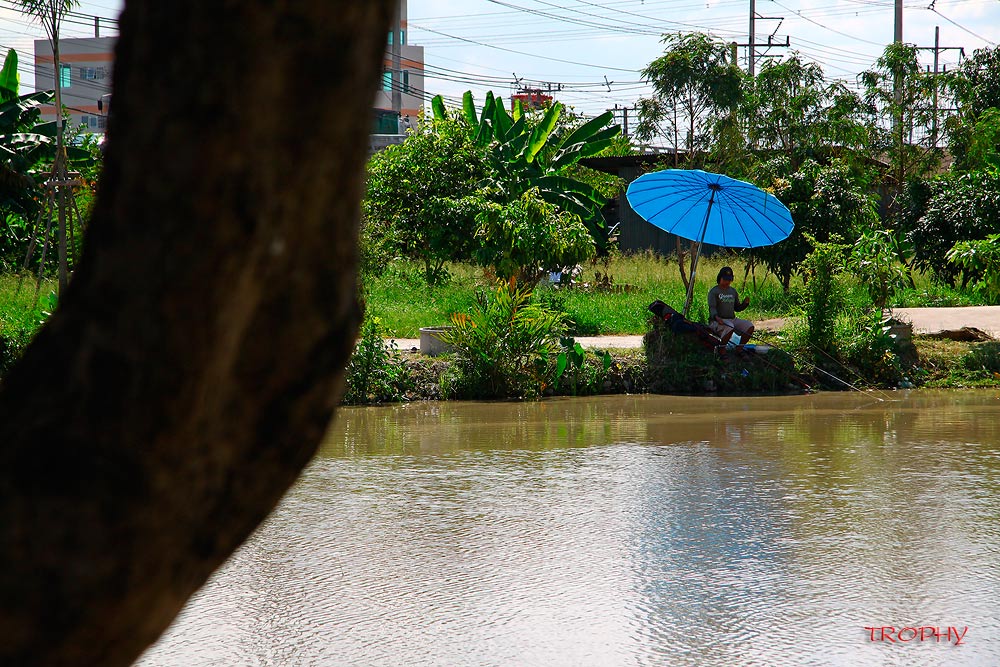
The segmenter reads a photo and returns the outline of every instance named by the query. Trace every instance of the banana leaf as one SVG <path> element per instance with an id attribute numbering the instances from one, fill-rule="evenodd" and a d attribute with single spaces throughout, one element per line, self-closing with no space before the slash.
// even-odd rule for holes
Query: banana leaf
<path id="1" fill-rule="evenodd" d="M 509 114 L 502 104 L 495 104 L 494 115 L 494 126 L 497 140 L 503 142 L 507 140 L 510 132 L 514 125 L 514 120 Z"/>
<path id="2" fill-rule="evenodd" d="M 438 95 L 433 98 L 431 103 L 435 120 L 445 120 L 447 117 L 447 112 L 441 95 Z"/>
<path id="3" fill-rule="evenodd" d="M 473 97 L 471 91 L 466 91 L 463 96 L 463 110 L 465 119 L 473 130 L 474 133 L 478 133 L 480 126 L 479 120 L 476 113 Z"/>
<path id="4" fill-rule="evenodd" d="M 563 176 L 553 175 L 547 175 L 540 178 L 536 179 L 535 184 L 543 191 L 547 190 L 550 191 L 562 192 L 578 196 L 584 200 L 598 206 L 602 206 L 607 201 L 607 197 L 601 194 L 597 189 L 590 185 L 581 181 Z"/>
<path id="5" fill-rule="evenodd" d="M 551 133 L 555 127 L 563 107 L 562 103 L 554 103 L 547 111 L 541 122 L 533 129 L 528 144 L 526 156 L 527 162 L 531 163 L 542 149 L 545 145 Z"/>
<path id="6" fill-rule="evenodd" d="M 7 101 L 15 98 L 19 95 L 20 78 L 18 72 L 18 59 L 17 52 L 13 49 L 9 49 L 2 69 L 0 72 L 0 100 Z"/>
<path id="7" fill-rule="evenodd" d="M 585 142 L 599 132 L 613 120 L 614 116 L 613 112 L 609 111 L 589 121 L 572 132 L 562 143 L 562 147 L 567 147 L 577 143 Z M 620 132 L 620 127 L 617 131 Z"/>
<path id="8" fill-rule="evenodd" d="M 594 141 L 584 144 L 575 146 L 573 149 L 560 151 L 551 164 L 552 170 L 558 170 L 576 163 L 582 159 L 596 155 L 610 146 L 614 145 L 615 139 L 611 138 L 600 141 Z"/>

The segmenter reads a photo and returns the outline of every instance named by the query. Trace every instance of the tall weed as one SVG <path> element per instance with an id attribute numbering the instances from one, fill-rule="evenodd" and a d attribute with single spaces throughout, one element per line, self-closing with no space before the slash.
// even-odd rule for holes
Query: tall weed
<path id="1" fill-rule="evenodd" d="M 347 367 L 347 386 L 344 398 L 344 403 L 361 404 L 398 401 L 402 398 L 409 374 L 394 344 L 384 342 L 385 330 L 379 318 L 366 318 L 362 326 L 362 334 Z"/>
<path id="2" fill-rule="evenodd" d="M 560 351 L 559 339 L 565 332 L 564 314 L 550 310 L 539 304 L 531 302 L 531 290 L 517 287 L 516 281 L 500 282 L 493 293 L 479 293 L 476 305 L 467 313 L 457 313 L 452 316 L 453 327 L 439 337 L 455 349 L 455 361 L 451 370 L 452 375 L 445 382 L 449 393 L 458 398 L 535 398 L 550 384 L 553 371 L 552 357 Z"/>

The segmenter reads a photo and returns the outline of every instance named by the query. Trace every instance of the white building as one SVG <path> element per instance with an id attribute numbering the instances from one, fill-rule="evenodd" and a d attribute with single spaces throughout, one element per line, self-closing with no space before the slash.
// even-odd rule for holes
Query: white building
<path id="1" fill-rule="evenodd" d="M 99 109 L 98 102 L 105 96 L 110 94 L 116 37 L 97 37 L 93 38 L 64 38 L 59 40 L 60 52 L 60 65 L 59 80 L 61 87 L 62 103 L 69 113 L 74 126 L 84 124 L 90 132 L 103 133 L 106 126 L 106 109 Z M 55 89 L 54 62 L 51 44 L 47 39 L 34 41 L 35 55 L 34 61 L 36 90 L 51 90 Z M 54 106 L 42 107 L 42 119 L 54 120 L 56 115 Z"/>

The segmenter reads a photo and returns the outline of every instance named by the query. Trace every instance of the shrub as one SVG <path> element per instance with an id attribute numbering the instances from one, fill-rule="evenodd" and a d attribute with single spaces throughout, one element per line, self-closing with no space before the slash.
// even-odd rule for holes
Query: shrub
<path id="1" fill-rule="evenodd" d="M 1000 234 L 991 234 L 985 240 L 977 241 L 965 241 L 956 243 L 947 255 L 948 261 L 975 275 L 981 277 L 974 287 L 989 300 L 994 301 L 1000 300 Z"/>
<path id="2" fill-rule="evenodd" d="M 676 335 L 664 321 L 657 318 L 651 321 L 651 329 L 644 337 L 644 347 L 647 363 L 647 386 L 650 393 L 716 393 L 735 394 L 753 392 L 785 392 L 791 390 L 799 391 L 803 388 L 791 357 L 774 347 L 765 355 L 730 350 L 723 355 L 716 354 L 702 346 L 693 335 Z"/>
<path id="3" fill-rule="evenodd" d="M 554 389 L 557 394 L 586 395 L 600 393 L 614 360 L 607 350 L 588 353 L 578 341 L 570 337 L 560 339 L 562 347 L 556 358 Z"/>
<path id="4" fill-rule="evenodd" d="M 394 343 L 388 344 L 384 341 L 384 329 L 379 318 L 366 318 L 362 326 L 362 335 L 348 364 L 346 376 L 347 388 L 343 399 L 345 403 L 358 404 L 398 401 L 402 398 L 405 385 L 408 379 L 408 372 L 402 361 Z"/>
<path id="5" fill-rule="evenodd" d="M 805 292 L 806 296 L 804 307 L 808 325 L 809 342 L 820 351 L 829 353 L 835 350 L 835 325 L 838 312 L 842 309 L 844 299 L 842 291 L 837 284 L 837 275 L 842 268 L 845 246 L 837 242 L 823 243 L 812 240 L 815 249 L 803 260 L 803 269 L 807 279 Z"/>
<path id="6" fill-rule="evenodd" d="M 448 393 L 460 398 L 515 398 L 536 397 L 550 384 L 554 369 L 552 358 L 559 350 L 559 340 L 565 329 L 562 313 L 552 311 L 530 301 L 530 289 L 518 288 L 515 281 L 501 282 L 492 294 L 480 294 L 470 314 L 457 313 L 452 316 L 453 328 L 442 335 L 442 340 L 455 348 L 455 361 L 446 382 Z"/>
<path id="7" fill-rule="evenodd" d="M 563 211 L 542 200 L 538 189 L 532 189 L 515 201 L 504 204 L 487 203 L 477 218 L 476 236 L 481 246 L 474 252 L 479 263 L 493 268 L 497 276 L 505 279 L 514 278 L 523 283 L 535 284 L 545 272 L 575 265 L 593 257 L 596 252 L 595 242 L 579 215 Z"/>

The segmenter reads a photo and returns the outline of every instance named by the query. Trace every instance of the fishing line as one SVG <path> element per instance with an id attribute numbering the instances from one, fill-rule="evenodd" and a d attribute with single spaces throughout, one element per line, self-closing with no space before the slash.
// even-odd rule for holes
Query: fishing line
<path id="1" fill-rule="evenodd" d="M 866 379 L 858 373 L 835 358 L 811 342 L 809 342 L 810 347 L 811 347 L 829 359 L 842 368 L 853 374 L 856 377 L 864 383 Z M 888 397 L 884 400 L 891 400 L 891 397 L 883 391 L 870 386 L 870 390 L 879 392 Z M 817 367 L 818 370 L 824 370 Z"/>

